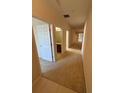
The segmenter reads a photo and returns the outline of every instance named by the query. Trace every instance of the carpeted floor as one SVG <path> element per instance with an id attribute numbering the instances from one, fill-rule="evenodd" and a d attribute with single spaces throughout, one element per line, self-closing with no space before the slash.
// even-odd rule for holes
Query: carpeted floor
<path id="1" fill-rule="evenodd" d="M 62 55 L 61 59 L 54 63 L 41 60 L 41 62 L 40 62 L 42 66 L 42 72 L 44 77 L 57 83 L 62 85 L 75 91 L 79 93 L 86 93 L 85 84 L 83 70 L 82 58 L 80 54 L 77 53 L 67 52 L 63 55 Z"/>
<path id="2" fill-rule="evenodd" d="M 81 50 L 82 47 L 82 43 L 73 43 L 70 48 Z"/>

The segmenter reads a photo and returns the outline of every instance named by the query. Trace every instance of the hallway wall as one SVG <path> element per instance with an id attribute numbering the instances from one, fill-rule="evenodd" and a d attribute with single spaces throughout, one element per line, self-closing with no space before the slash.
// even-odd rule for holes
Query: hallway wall
<path id="1" fill-rule="evenodd" d="M 72 44 L 79 42 L 78 41 L 77 37 L 78 39 L 78 37 L 76 33 L 76 30 L 72 30 L 72 34 L 71 38 L 72 40 Z"/>
<path id="2" fill-rule="evenodd" d="M 85 77 L 86 89 L 87 92 L 85 93 L 92 93 L 92 12 L 90 12 L 85 25 L 84 34 L 84 39 L 83 54 L 83 59 L 84 73 Z"/>
<path id="3" fill-rule="evenodd" d="M 63 30 L 63 34 L 62 32 L 63 36 L 63 40 L 62 41 L 63 45 L 62 48 L 63 46 L 62 53 L 66 52 L 66 30 Z"/>
<path id="4" fill-rule="evenodd" d="M 35 40 L 33 30 L 32 33 L 32 82 L 33 84 L 35 80 L 40 76 L 41 76 L 41 71 L 39 61 L 37 50 Z"/>

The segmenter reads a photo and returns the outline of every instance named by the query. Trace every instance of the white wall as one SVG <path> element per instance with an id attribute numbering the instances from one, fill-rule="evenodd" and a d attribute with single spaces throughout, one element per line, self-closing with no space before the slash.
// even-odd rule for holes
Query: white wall
<path id="1" fill-rule="evenodd" d="M 83 43 L 84 41 L 83 46 L 83 59 L 84 73 L 85 77 L 86 89 L 87 92 L 85 93 L 92 93 L 92 13 L 90 12 L 88 17 L 86 21 L 84 32 L 84 39 Z"/>

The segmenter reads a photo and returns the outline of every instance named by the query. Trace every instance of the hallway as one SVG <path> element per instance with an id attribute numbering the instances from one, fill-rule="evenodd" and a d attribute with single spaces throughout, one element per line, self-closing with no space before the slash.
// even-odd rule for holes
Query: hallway
<path id="1" fill-rule="evenodd" d="M 73 90 L 79 93 L 85 93 L 86 89 L 85 91 L 85 84 L 83 70 L 82 58 L 80 54 L 77 52 L 67 51 L 66 54 L 65 52 L 63 56 L 62 54 L 62 57 L 56 62 L 51 63 L 43 60 L 40 60 L 40 62 L 42 66 L 42 72 L 44 77 L 57 83 Z"/>
<path id="2" fill-rule="evenodd" d="M 50 42 L 48 45 L 52 46 L 51 50 L 52 52 L 50 58 L 53 59 L 48 61 L 57 61 L 55 62 L 50 62 L 46 61 L 48 57 L 44 58 L 37 55 L 37 58 L 38 60 L 34 60 L 34 65 L 35 66 L 34 71 L 34 76 L 35 76 L 34 80 L 38 78 L 37 77 L 41 75 L 41 77 L 60 85 L 70 89 L 78 93 L 91 93 L 91 70 L 89 66 L 89 63 L 91 66 L 91 50 L 91 46 L 90 41 L 92 41 L 91 38 L 91 30 L 88 32 L 91 27 L 90 25 L 91 21 L 89 18 L 89 16 L 91 12 L 91 7 L 92 3 L 91 0 L 64 0 L 33 0 L 33 6 L 32 10 L 33 10 L 32 16 L 44 21 L 49 24 L 50 39 L 49 38 Z M 61 42 L 56 42 L 57 40 L 56 36 L 55 31 L 62 31 L 62 35 L 63 38 Z M 80 33 L 84 32 L 83 31 L 88 33 L 85 33 L 85 38 L 87 39 L 80 39 L 80 37 L 79 33 Z M 57 56 L 57 46 L 55 45 L 61 46 L 61 53 L 65 53 L 63 54 L 58 54 Z M 47 56 L 49 56 L 47 50 L 48 49 L 44 49 L 40 52 Z M 85 49 L 82 45 L 82 41 L 85 46 L 86 47 Z M 60 30 L 56 30 L 56 27 L 62 29 Z M 81 44 L 74 42 L 78 40 L 78 42 L 81 42 Z M 47 38 L 46 40 L 40 40 L 46 43 Z M 45 92 L 46 93 L 50 93 L 51 92 L 46 92 L 47 88 L 46 87 Z M 43 45 L 39 45 L 39 47 L 43 47 Z M 40 87 L 43 89 L 44 85 Z M 83 58 L 86 57 L 82 61 L 82 56 Z M 42 91 L 41 89 L 39 93 L 43 92 Z M 61 92 L 64 93 L 69 93 L 67 92 Z M 76 36 L 73 34 L 75 32 Z M 62 37 L 58 35 L 57 35 L 58 37 Z M 41 64 L 41 70 L 40 68 L 39 64 L 40 66 Z M 40 59 L 40 63 L 39 58 L 42 58 L 42 59 Z M 51 89 L 52 88 L 48 89 L 50 91 Z M 68 36 L 67 34 L 66 32 L 68 32 Z M 35 64 L 37 61 L 38 63 L 36 64 Z M 47 44 L 44 45 L 47 46 Z M 66 48 L 70 47 L 69 48 L 69 49 Z M 88 59 L 88 64 L 87 62 Z"/>
<path id="3" fill-rule="evenodd" d="M 82 42 L 80 43 L 75 43 L 70 46 L 70 48 L 81 50 L 82 48 Z"/>

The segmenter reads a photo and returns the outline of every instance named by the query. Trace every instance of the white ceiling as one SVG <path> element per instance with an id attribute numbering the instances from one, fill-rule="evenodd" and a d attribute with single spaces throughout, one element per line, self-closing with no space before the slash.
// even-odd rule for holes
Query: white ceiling
<path id="1" fill-rule="evenodd" d="M 62 16 L 65 14 L 69 14 L 70 16 L 70 18 L 66 18 L 66 19 L 68 22 L 70 26 L 75 27 L 79 27 L 83 25 L 87 15 L 89 11 L 89 8 L 90 10 L 92 3 L 91 5 L 92 1 L 93 0 L 48 0 L 50 4 L 51 3 L 52 4 L 54 8 L 62 14 Z"/>

